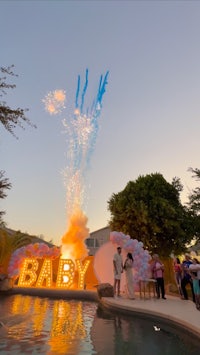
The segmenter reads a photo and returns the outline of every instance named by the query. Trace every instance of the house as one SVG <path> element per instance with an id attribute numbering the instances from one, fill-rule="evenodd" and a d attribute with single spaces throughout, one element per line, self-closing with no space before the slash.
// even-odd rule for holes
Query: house
<path id="1" fill-rule="evenodd" d="M 87 247 L 89 251 L 89 255 L 91 256 L 95 255 L 95 254 L 99 247 L 100 247 L 104 244 L 109 241 L 110 237 L 110 233 L 111 231 L 109 227 L 107 226 L 91 233 L 90 234 L 89 239 L 88 237 L 85 241 Z"/>

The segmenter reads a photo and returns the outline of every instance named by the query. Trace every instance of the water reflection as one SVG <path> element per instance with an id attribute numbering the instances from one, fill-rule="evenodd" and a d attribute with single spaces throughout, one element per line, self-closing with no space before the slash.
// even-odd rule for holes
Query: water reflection
<path id="1" fill-rule="evenodd" d="M 5 354 L 10 354 L 11 349 L 16 354 L 32 354 L 33 350 L 41 354 L 77 354 L 81 352 L 82 341 L 86 342 L 88 346 L 87 351 L 92 354 L 92 346 L 90 338 L 90 331 L 96 310 L 96 304 L 91 302 L 72 301 L 60 300 L 52 300 L 45 298 L 32 297 L 19 295 L 15 295 L 3 299 L 0 310 L 1 318 L 8 330 L 6 335 L 0 332 L 1 337 L 0 344 L 0 351 L 4 350 Z"/>
<path id="2" fill-rule="evenodd" d="M 0 319 L 7 329 L 6 333 L 1 332 L 2 327 L 0 327 L 0 353 L 6 355 L 10 354 L 21 355 L 32 354 L 63 355 L 67 354 L 80 355 L 89 354 L 108 355 L 141 355 L 145 354 L 152 355 L 199 355 L 200 341 L 166 324 L 132 316 L 130 317 L 121 315 L 103 310 L 93 302 L 69 300 L 55 300 L 51 299 L 18 295 L 2 298 L 0 306 Z M 161 329 L 156 332 L 155 329 Z"/>

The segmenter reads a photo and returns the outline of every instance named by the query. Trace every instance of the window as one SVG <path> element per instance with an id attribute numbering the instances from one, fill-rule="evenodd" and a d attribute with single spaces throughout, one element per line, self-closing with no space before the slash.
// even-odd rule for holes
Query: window
<path id="1" fill-rule="evenodd" d="M 95 248 L 98 248 L 100 246 L 99 241 L 98 239 L 95 239 Z"/>
<path id="2" fill-rule="evenodd" d="M 99 242 L 100 244 L 101 247 L 104 243 L 104 239 L 102 237 Z"/>
<path id="3" fill-rule="evenodd" d="M 92 247 L 94 247 L 94 242 L 96 241 L 92 238 L 88 238 L 87 240 L 86 238 L 86 245 L 91 248 Z"/>

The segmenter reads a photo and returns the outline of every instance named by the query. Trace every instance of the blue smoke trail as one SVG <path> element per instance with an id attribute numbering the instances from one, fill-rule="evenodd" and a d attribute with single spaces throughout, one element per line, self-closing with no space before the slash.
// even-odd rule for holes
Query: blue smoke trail
<path id="1" fill-rule="evenodd" d="M 88 69 L 86 69 L 86 76 L 85 83 L 82 94 L 82 98 L 81 103 L 80 112 L 83 113 L 83 109 L 85 94 L 87 89 L 88 83 Z"/>
<path id="2" fill-rule="evenodd" d="M 107 81 L 108 76 L 109 72 L 107 70 L 107 72 L 104 79 L 103 83 L 101 86 L 102 80 L 102 75 L 100 81 L 98 94 L 97 97 L 97 102 L 99 102 L 101 104 L 103 96 L 105 92 L 105 88 L 108 82 Z"/>
<path id="3" fill-rule="evenodd" d="M 78 75 L 78 79 L 77 88 L 76 94 L 75 107 L 78 108 L 78 99 L 80 88 L 80 75 Z"/>
<path id="4" fill-rule="evenodd" d="M 109 72 L 107 71 L 105 76 L 101 75 L 99 81 L 98 90 L 95 98 L 92 103 L 91 107 L 84 108 L 85 101 L 85 97 L 87 92 L 88 86 L 88 69 L 86 69 L 85 78 L 85 82 L 82 91 L 80 90 L 81 80 L 80 75 L 78 75 L 78 80 L 75 99 L 75 109 L 73 117 L 71 142 L 73 142 L 71 148 L 72 148 L 71 152 L 70 167 L 72 176 L 76 176 L 77 172 L 81 180 L 80 184 L 84 185 L 84 182 L 88 168 L 90 164 L 91 157 L 94 150 L 95 145 L 97 137 L 99 126 L 98 119 L 101 113 L 103 96 L 106 90 L 107 81 Z"/>
<path id="5" fill-rule="evenodd" d="M 96 98 L 93 102 L 93 103 L 90 109 L 90 115 L 93 116 L 100 115 L 102 106 L 102 102 L 103 96 L 106 90 L 105 91 L 106 86 L 108 83 L 107 79 L 108 77 L 109 71 L 107 71 L 105 76 L 103 81 L 103 76 L 101 74 L 100 78 L 98 90 Z M 82 93 L 81 98 L 80 113 L 83 114 L 84 114 L 84 102 L 87 89 L 88 85 L 88 69 L 86 69 L 85 80 L 85 84 Z M 78 99 L 79 101 L 80 85 L 80 75 L 78 75 L 78 81 L 76 93 L 75 103 L 75 107 L 78 108 L 79 108 Z M 89 108 L 87 108 L 86 112 L 86 116 L 88 116 Z"/>
<path id="6" fill-rule="evenodd" d="M 89 166 L 90 159 L 92 152 L 93 152 L 97 137 L 99 127 L 98 120 L 99 117 L 101 113 L 102 106 L 102 102 L 103 96 L 106 90 L 106 86 L 108 82 L 107 80 L 109 72 L 108 70 L 105 75 L 104 80 L 102 74 L 100 78 L 98 92 L 96 98 L 93 103 L 92 111 L 92 119 L 93 129 L 93 133 L 90 138 L 90 151 L 87 158 L 87 163 Z"/>

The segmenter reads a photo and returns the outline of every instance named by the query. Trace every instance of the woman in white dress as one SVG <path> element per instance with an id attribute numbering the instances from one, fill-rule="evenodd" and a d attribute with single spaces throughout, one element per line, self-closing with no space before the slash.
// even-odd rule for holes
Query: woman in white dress
<path id="1" fill-rule="evenodd" d="M 133 258 L 131 253 L 129 253 L 128 252 L 127 257 L 124 263 L 124 267 L 126 278 L 126 286 L 128 297 L 131 299 L 135 299 L 134 296 L 134 292 L 133 275 L 132 271 L 133 263 Z"/>

